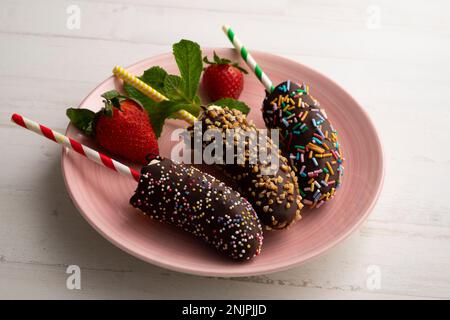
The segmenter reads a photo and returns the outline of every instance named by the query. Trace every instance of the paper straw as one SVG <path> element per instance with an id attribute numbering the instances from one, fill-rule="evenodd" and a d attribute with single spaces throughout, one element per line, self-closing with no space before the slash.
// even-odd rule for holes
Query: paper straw
<path id="1" fill-rule="evenodd" d="M 139 172 L 95 150 L 80 143 L 73 139 L 66 136 L 38 123 L 14 113 L 11 118 L 11 120 L 18 125 L 32 131 L 53 141 L 75 151 L 89 159 L 103 166 L 139 181 Z"/>
<path id="2" fill-rule="evenodd" d="M 129 84 L 154 101 L 159 102 L 169 99 L 144 82 L 139 79 L 123 68 L 119 66 L 115 66 L 113 69 L 113 74 L 125 82 Z M 197 119 L 190 113 L 184 110 L 180 110 L 175 113 L 176 117 L 189 123 L 189 124 L 193 124 Z"/>
<path id="3" fill-rule="evenodd" d="M 239 51 L 241 56 L 248 66 L 255 74 L 264 86 L 269 93 L 273 91 L 274 89 L 272 82 L 266 74 L 262 71 L 261 67 L 257 64 L 255 60 L 247 50 L 245 46 L 242 43 L 236 36 L 233 30 L 228 26 L 224 25 L 222 28 L 224 32 L 232 43 L 237 51 Z"/>

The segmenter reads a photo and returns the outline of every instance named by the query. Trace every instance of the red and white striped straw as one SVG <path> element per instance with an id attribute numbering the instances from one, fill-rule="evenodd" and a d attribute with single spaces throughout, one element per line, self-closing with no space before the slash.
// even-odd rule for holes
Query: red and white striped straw
<path id="1" fill-rule="evenodd" d="M 53 141 L 75 151 L 89 159 L 103 166 L 139 181 L 139 172 L 134 169 L 123 164 L 93 149 L 82 144 L 73 139 L 66 136 L 38 123 L 14 113 L 11 118 L 11 120 L 20 126 L 32 131 Z"/>

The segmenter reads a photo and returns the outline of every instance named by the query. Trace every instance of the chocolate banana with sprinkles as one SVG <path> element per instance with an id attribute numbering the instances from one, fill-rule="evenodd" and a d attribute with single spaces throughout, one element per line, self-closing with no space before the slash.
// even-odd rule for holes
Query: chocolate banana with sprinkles
<path id="1" fill-rule="evenodd" d="M 280 148 L 285 156 L 289 159 L 291 165 L 297 175 L 303 203 L 311 208 L 318 208 L 334 197 L 342 182 L 344 168 L 343 163 L 343 151 L 338 138 L 338 133 L 331 123 L 325 111 L 311 94 L 307 85 L 299 85 L 288 80 L 275 87 L 271 93 L 267 93 L 262 106 L 263 118 L 267 127 L 280 129 Z"/>
<path id="2" fill-rule="evenodd" d="M 263 240 L 263 234 L 261 225 L 255 212 L 250 203 L 222 182 L 210 175 L 202 172 L 190 165 L 179 164 L 167 159 L 157 157 L 141 169 L 141 174 L 137 188 L 130 201 L 131 205 L 141 210 L 143 214 L 155 220 L 172 224 L 202 239 L 213 246 L 221 253 L 234 260 L 249 260 L 260 253 Z"/>
<path id="3" fill-rule="evenodd" d="M 299 191 L 305 205 L 311 208 L 318 208 L 334 197 L 337 189 L 341 186 L 344 168 L 343 163 L 344 159 L 337 132 L 328 118 L 326 112 L 320 105 L 318 101 L 311 96 L 308 86 L 304 84 L 300 86 L 289 80 L 283 82 L 275 87 L 268 76 L 229 26 L 224 25 L 222 29 L 237 51 L 264 87 L 266 95 L 262 109 L 264 121 L 268 129 L 279 129 L 281 134 L 280 141 L 280 148 L 289 161 L 299 180 Z"/>
<path id="4" fill-rule="evenodd" d="M 290 167 L 287 159 L 281 153 L 268 136 L 264 145 L 258 147 L 262 150 L 275 156 L 278 164 L 276 168 L 272 168 L 270 163 L 262 161 L 252 161 L 250 152 L 251 140 L 244 138 L 252 135 L 257 136 L 258 130 L 252 123 L 248 122 L 246 116 L 236 109 L 230 109 L 226 107 L 208 106 L 203 111 L 198 118 L 202 125 L 202 137 L 206 130 L 216 130 L 220 132 L 224 145 L 227 145 L 226 132 L 233 129 L 235 134 L 232 142 L 235 154 L 235 161 L 227 163 L 224 151 L 224 160 L 215 166 L 235 182 L 238 190 L 252 205 L 262 223 L 269 229 L 284 229 L 301 218 L 300 211 L 303 206 L 298 191 L 297 177 Z M 237 143 L 244 143 L 244 152 L 237 154 Z M 187 128 L 195 142 L 195 125 Z M 212 142 L 201 141 L 203 151 Z M 236 161 L 241 156 L 241 162 Z"/>

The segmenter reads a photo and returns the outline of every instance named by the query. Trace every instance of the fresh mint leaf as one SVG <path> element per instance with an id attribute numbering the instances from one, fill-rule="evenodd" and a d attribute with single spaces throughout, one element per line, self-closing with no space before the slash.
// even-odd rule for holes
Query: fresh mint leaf
<path id="1" fill-rule="evenodd" d="M 124 83 L 124 90 L 128 96 L 130 98 L 138 102 L 142 106 L 146 109 L 157 103 L 152 100 L 138 90 L 126 83 Z"/>
<path id="2" fill-rule="evenodd" d="M 244 102 L 230 98 L 225 98 L 218 100 L 209 104 L 210 105 L 215 105 L 223 107 L 227 107 L 231 109 L 236 109 L 240 111 L 245 114 L 248 114 L 250 111 L 250 109 Z"/>
<path id="3" fill-rule="evenodd" d="M 200 113 L 201 108 L 200 107 L 201 103 L 202 105 L 200 97 L 197 94 L 194 98 L 193 102 L 196 107 L 199 107 L 197 108 Z M 193 114 L 196 116 L 199 114 Z"/>
<path id="4" fill-rule="evenodd" d="M 167 118 L 174 118 L 173 114 L 180 110 L 185 110 L 194 114 L 194 110 L 198 114 L 200 110 L 194 109 L 192 104 L 180 102 L 166 100 L 159 103 L 146 110 L 148 110 L 152 125 L 154 131 L 157 137 L 159 137 L 161 133 L 163 128 L 164 122 Z"/>
<path id="5" fill-rule="evenodd" d="M 158 103 L 149 98 L 133 87 L 125 83 L 124 85 L 124 89 L 128 96 L 132 99 L 137 102 L 142 106 L 149 116 L 152 127 L 156 136 L 159 137 L 161 133 L 165 118 L 168 117 L 164 114 L 161 114 L 159 110 L 156 106 Z"/>
<path id="6" fill-rule="evenodd" d="M 192 100 L 196 96 L 202 70 L 202 60 L 200 47 L 197 43 L 184 39 L 179 42 L 173 45 L 173 54 L 179 69 L 182 80 L 182 88 L 185 96 Z"/>
<path id="7" fill-rule="evenodd" d="M 66 114 L 74 126 L 86 134 L 90 136 L 94 135 L 94 130 L 93 125 L 95 120 L 96 114 L 92 111 L 87 109 L 71 108 L 66 109 Z"/>
<path id="8" fill-rule="evenodd" d="M 164 122 L 167 117 L 167 116 L 164 112 L 160 112 L 159 108 L 154 105 L 152 106 L 144 105 L 144 108 L 147 112 L 149 116 L 152 127 L 153 130 L 157 138 L 159 138 L 161 134 L 163 128 Z"/>
<path id="9" fill-rule="evenodd" d="M 169 75 L 167 73 L 162 67 L 156 66 L 144 71 L 143 75 L 139 78 L 144 82 L 152 87 L 160 93 L 165 94 L 164 85 L 165 78 Z M 138 90 L 133 87 L 127 83 L 124 83 L 124 89 L 128 96 L 132 98 L 138 102 L 142 105 L 148 106 L 156 103 Z"/>
<path id="10" fill-rule="evenodd" d="M 177 106 L 175 112 L 182 109 L 190 113 L 196 117 L 200 114 L 201 109 L 200 105 L 191 104 L 189 103 L 179 102 L 175 102 L 175 103 Z M 179 119 L 174 114 L 171 114 L 170 113 L 169 118 Z"/>
<path id="11" fill-rule="evenodd" d="M 189 110 L 191 107 L 190 105 L 182 102 L 168 101 L 163 101 L 159 103 L 157 107 L 161 110 L 161 113 L 165 113 L 168 115 L 172 114 L 180 110 L 185 110 L 189 112 Z"/>
<path id="12" fill-rule="evenodd" d="M 203 65 L 200 47 L 197 43 L 187 40 L 183 40 L 173 45 L 173 53 L 180 72 L 180 76 L 174 75 L 170 75 L 162 68 L 157 66 L 146 70 L 140 79 L 168 98 L 170 101 L 155 102 L 128 84 L 124 83 L 124 89 L 128 97 L 140 103 L 149 115 L 153 129 L 157 137 L 159 137 L 163 128 L 164 120 L 168 118 L 173 118 L 175 112 L 182 109 L 196 116 L 200 113 L 200 106 L 201 102 L 197 92 Z"/>
<path id="13" fill-rule="evenodd" d="M 182 87 L 182 83 L 183 81 L 181 77 L 174 75 L 169 75 L 165 78 L 164 85 L 164 90 L 167 98 L 172 101 L 176 101 L 180 102 L 183 101 L 187 103 L 188 101 L 189 103 L 189 97 L 185 97 Z"/>
<path id="14" fill-rule="evenodd" d="M 145 70 L 143 74 L 140 78 L 141 80 L 149 85 L 159 92 L 163 94 L 165 93 L 164 90 L 164 85 L 165 79 L 168 75 L 168 73 L 162 68 L 158 66 L 154 66 L 149 69 Z"/>
<path id="15" fill-rule="evenodd" d="M 178 86 L 182 79 L 174 80 L 180 76 L 169 76 L 162 68 L 154 67 L 149 69 L 144 72 L 145 76 L 140 77 L 143 81 L 155 88 L 159 86 L 159 92 L 164 94 L 170 99 L 177 98 L 176 104 L 181 104 L 178 109 L 171 108 L 165 109 L 168 101 L 158 103 L 149 98 L 138 90 L 126 83 L 124 83 L 124 90 L 128 96 L 130 98 L 138 102 L 145 109 L 149 116 L 154 133 L 158 138 L 161 134 L 165 119 L 174 117 L 171 113 L 182 108 L 180 97 L 181 90 Z M 185 106 L 188 111 L 192 111 L 194 115 L 199 113 L 200 107 L 187 104 Z M 167 83 L 167 88 L 160 89 L 164 87 L 164 83 Z"/>

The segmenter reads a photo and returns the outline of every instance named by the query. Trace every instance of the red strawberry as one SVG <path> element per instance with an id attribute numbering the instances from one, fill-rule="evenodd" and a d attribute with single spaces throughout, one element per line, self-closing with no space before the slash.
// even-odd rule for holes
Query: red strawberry
<path id="1" fill-rule="evenodd" d="M 125 100 L 120 103 L 120 110 L 117 108 L 113 108 L 113 115 L 109 116 L 105 114 L 100 114 L 95 125 L 95 138 L 100 145 L 107 150 L 113 153 L 137 163 L 145 164 L 148 162 L 146 158 L 148 154 L 157 155 L 159 151 L 156 138 L 146 113 L 137 103 L 131 100 Z"/>
<path id="2" fill-rule="evenodd" d="M 144 164 L 148 163 L 147 156 L 151 156 L 158 155 L 159 151 L 156 137 L 149 120 L 149 116 L 139 104 L 132 100 L 126 98 L 115 91 L 111 91 L 104 94 L 105 102 L 105 107 L 98 114 L 86 109 L 75 109 L 71 108 L 67 110 L 67 114 L 73 124 L 78 128 L 88 134 L 93 136 L 100 146 L 112 153 L 119 156 L 137 163 Z"/>
<path id="3" fill-rule="evenodd" d="M 230 60 L 218 57 L 214 51 L 214 62 L 210 62 L 205 55 L 203 61 L 207 64 L 209 64 L 204 71 L 202 83 L 207 94 L 212 101 L 215 101 L 224 98 L 229 98 L 238 99 L 243 89 L 244 81 L 243 74 L 248 72 L 236 63 L 232 63 Z"/>

